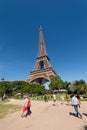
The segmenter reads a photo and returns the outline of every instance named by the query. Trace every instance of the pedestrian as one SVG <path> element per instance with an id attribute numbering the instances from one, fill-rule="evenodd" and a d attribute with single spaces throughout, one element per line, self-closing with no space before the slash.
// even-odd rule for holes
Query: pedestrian
<path id="1" fill-rule="evenodd" d="M 28 107 L 28 97 L 26 97 L 24 101 L 24 104 L 21 116 L 22 117 L 26 116 L 27 109 Z"/>
<path id="2" fill-rule="evenodd" d="M 62 94 L 60 98 L 61 98 L 61 104 L 64 104 L 64 96 Z"/>
<path id="3" fill-rule="evenodd" d="M 72 100 L 71 105 L 73 106 L 76 113 L 75 116 L 79 117 L 79 115 L 81 119 L 82 118 L 82 114 L 80 113 L 78 109 L 79 103 L 77 98 L 74 94 L 72 97 Z"/>
<path id="4" fill-rule="evenodd" d="M 57 105 L 55 104 L 56 100 L 56 96 L 57 95 L 53 94 L 53 106 Z"/>
<path id="5" fill-rule="evenodd" d="M 48 101 L 47 96 L 45 93 L 44 97 L 44 101 L 47 102 Z"/>
<path id="6" fill-rule="evenodd" d="M 27 111 L 26 116 L 31 114 L 32 113 L 30 107 L 31 109 L 31 101 L 29 96 L 28 98 Z"/>

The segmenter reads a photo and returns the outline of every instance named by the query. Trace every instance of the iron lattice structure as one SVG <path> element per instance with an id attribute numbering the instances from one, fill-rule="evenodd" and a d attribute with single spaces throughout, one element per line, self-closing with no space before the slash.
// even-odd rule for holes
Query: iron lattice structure
<path id="1" fill-rule="evenodd" d="M 39 32 L 39 47 L 38 58 L 37 56 L 35 66 L 33 71 L 31 71 L 29 76 L 27 80 L 28 82 L 32 82 L 40 84 L 43 84 L 49 81 L 50 81 L 51 76 L 57 76 L 56 72 L 55 72 L 51 66 L 49 57 L 48 57 L 45 46 L 44 38 L 43 31 L 42 27 L 40 27 Z"/>

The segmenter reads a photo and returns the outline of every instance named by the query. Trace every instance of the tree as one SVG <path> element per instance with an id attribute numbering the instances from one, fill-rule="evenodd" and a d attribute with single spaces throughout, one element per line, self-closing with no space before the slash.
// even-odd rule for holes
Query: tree
<path id="1" fill-rule="evenodd" d="M 58 89 L 58 90 L 64 87 L 64 83 L 62 79 L 58 76 L 56 77 L 51 77 L 51 83 L 49 85 L 49 89 L 54 90 L 54 89 Z"/>
<path id="2" fill-rule="evenodd" d="M 68 88 L 71 93 L 74 93 L 77 83 L 77 80 L 72 81 L 69 85 Z"/>
<path id="3" fill-rule="evenodd" d="M 31 83 L 29 84 L 30 88 L 30 94 L 36 94 L 40 95 L 45 93 L 45 89 L 44 86 L 43 86 L 39 84 Z"/>
<path id="4" fill-rule="evenodd" d="M 86 84 L 86 82 L 82 79 L 78 81 L 78 84 Z"/>
<path id="5" fill-rule="evenodd" d="M 3 97 L 3 96 L 6 92 L 6 90 L 5 86 L 1 86 L 3 87 L 0 87 L 0 96 Z"/>
<path id="6" fill-rule="evenodd" d="M 80 84 L 78 85 L 77 85 L 75 89 L 75 93 L 80 94 L 87 94 L 87 84 Z"/>
<path id="7" fill-rule="evenodd" d="M 85 81 L 83 80 L 81 80 L 77 81 L 79 80 L 75 80 L 71 82 L 68 87 L 70 92 L 73 93 L 80 94 L 84 94 L 82 93 L 86 94 L 87 92 L 87 85 Z"/>

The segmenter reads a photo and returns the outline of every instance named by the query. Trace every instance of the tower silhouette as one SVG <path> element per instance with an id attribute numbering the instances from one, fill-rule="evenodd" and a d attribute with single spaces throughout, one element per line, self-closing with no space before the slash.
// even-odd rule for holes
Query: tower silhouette
<path id="1" fill-rule="evenodd" d="M 51 66 L 49 57 L 48 56 L 46 51 L 44 39 L 43 30 L 41 26 L 40 25 L 39 34 L 39 47 L 38 58 L 37 56 L 35 66 L 33 71 L 31 71 L 29 76 L 27 80 L 28 82 L 32 82 L 40 84 L 43 84 L 49 81 L 50 81 L 51 76 L 57 76 L 56 72 L 55 72 Z"/>

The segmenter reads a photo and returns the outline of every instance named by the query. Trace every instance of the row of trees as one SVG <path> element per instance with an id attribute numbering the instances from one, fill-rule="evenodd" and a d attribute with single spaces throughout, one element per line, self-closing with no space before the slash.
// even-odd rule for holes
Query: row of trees
<path id="1" fill-rule="evenodd" d="M 73 94 L 71 93 L 80 94 L 87 94 L 87 84 L 84 80 L 80 79 L 82 80 L 77 80 L 70 82 L 66 82 L 68 81 L 64 82 L 58 75 L 57 77 L 53 77 L 51 78 L 51 82 L 49 86 L 49 87 L 51 90 L 58 89 L 56 90 L 62 89 L 66 89 L 68 94 Z"/>
<path id="2" fill-rule="evenodd" d="M 4 81 L 4 80 L 0 82 L 0 96 L 2 97 L 4 93 L 9 96 L 13 96 L 17 94 L 17 93 L 21 93 L 23 97 L 24 92 L 25 93 L 34 94 L 42 95 L 47 93 L 51 93 L 54 91 L 52 90 L 66 89 L 68 94 L 72 93 L 83 94 L 87 94 L 87 83 L 83 80 L 81 80 L 77 81 L 77 80 L 70 82 L 66 82 L 68 81 L 64 82 L 59 76 L 55 77 L 51 77 L 51 81 L 49 85 L 49 90 L 48 90 L 42 85 L 37 84 L 33 83 L 29 83 L 25 81 L 12 81 L 14 82 L 8 81 Z"/>
<path id="3" fill-rule="evenodd" d="M 22 98 L 24 93 L 35 94 L 39 94 L 39 95 L 47 93 L 45 87 L 41 85 L 32 83 L 29 84 L 28 82 L 24 81 L 12 81 L 14 82 L 6 81 L 1 81 L 0 84 L 0 96 L 2 97 L 4 93 L 9 96 L 14 96 L 18 93 L 21 93 L 22 94 Z"/>

